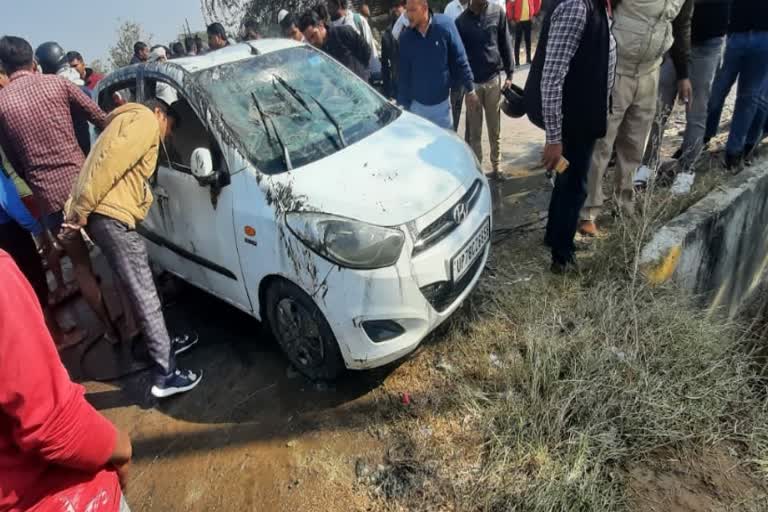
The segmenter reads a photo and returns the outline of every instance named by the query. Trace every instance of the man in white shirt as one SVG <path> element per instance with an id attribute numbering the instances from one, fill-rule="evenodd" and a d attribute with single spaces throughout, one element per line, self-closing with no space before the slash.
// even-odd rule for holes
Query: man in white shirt
<path id="1" fill-rule="evenodd" d="M 468 0 L 453 0 L 447 4 L 444 10 L 444 14 L 450 17 L 455 21 L 465 10 L 468 4 Z"/>
<path id="2" fill-rule="evenodd" d="M 352 27 L 368 44 L 371 48 L 371 57 L 369 65 L 369 70 L 372 77 L 381 76 L 381 64 L 379 56 L 379 52 L 367 19 L 363 16 L 354 12 L 348 8 L 348 0 L 328 0 L 327 4 L 331 19 L 331 24 L 338 27 L 346 25 Z"/>
<path id="3" fill-rule="evenodd" d="M 399 40 L 400 35 L 402 31 L 410 26 L 410 22 L 407 17 L 407 12 L 403 12 L 398 19 L 394 25 L 392 31 L 393 35 L 396 40 Z"/>

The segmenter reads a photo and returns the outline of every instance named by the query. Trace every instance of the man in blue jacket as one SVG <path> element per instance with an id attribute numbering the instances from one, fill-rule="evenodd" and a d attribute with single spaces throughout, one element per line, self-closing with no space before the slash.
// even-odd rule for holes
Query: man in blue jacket
<path id="1" fill-rule="evenodd" d="M 479 100 L 474 90 L 474 79 L 463 44 L 454 21 L 449 17 L 442 14 L 434 14 L 430 11 L 427 0 L 407 0 L 407 11 L 410 27 L 400 35 L 400 71 L 398 91 L 398 101 L 404 108 L 433 122 L 443 128 L 451 130 L 453 126 L 450 99 L 450 89 L 452 85 L 463 85 L 466 91 L 467 109 L 479 108 Z"/>

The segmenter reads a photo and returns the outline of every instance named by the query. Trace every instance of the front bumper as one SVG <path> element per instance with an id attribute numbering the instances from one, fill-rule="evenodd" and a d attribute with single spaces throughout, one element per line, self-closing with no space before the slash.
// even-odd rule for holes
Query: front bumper
<path id="1" fill-rule="evenodd" d="M 413 236 L 409 236 L 401 258 L 395 266 L 371 271 L 333 270 L 328 274 L 326 281 L 328 293 L 317 303 L 325 315 L 338 341 L 347 369 L 366 369 L 381 366 L 399 359 L 416 349 L 423 339 L 456 311 L 477 284 L 490 254 L 490 242 L 462 278 L 453 284 L 451 261 L 491 217 L 491 194 L 487 183 L 483 180 L 482 191 L 477 202 L 465 220 L 449 235 L 433 246 L 414 255 Z M 393 339 L 377 343 L 371 340 L 364 328 L 365 322 L 377 320 L 396 321 L 405 331 Z M 461 197 L 461 192 L 436 209 L 435 214 L 419 222 L 423 226 L 443 213 Z"/>

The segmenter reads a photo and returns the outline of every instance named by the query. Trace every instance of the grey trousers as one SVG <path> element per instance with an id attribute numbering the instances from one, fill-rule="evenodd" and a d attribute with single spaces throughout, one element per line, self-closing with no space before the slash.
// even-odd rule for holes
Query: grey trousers
<path id="1" fill-rule="evenodd" d="M 150 268 L 145 242 L 137 232 L 117 220 L 97 214 L 93 214 L 89 217 L 87 229 L 88 234 L 104 254 L 110 266 L 117 276 L 120 284 L 134 308 L 138 320 L 147 343 L 150 355 L 165 376 L 176 368 L 171 351 L 171 343 L 162 311 L 161 305 Z"/>
<path id="2" fill-rule="evenodd" d="M 689 62 L 689 77 L 691 81 L 693 93 L 686 117 L 687 122 L 681 149 L 682 154 L 679 160 L 679 169 L 685 173 L 693 170 L 702 151 L 708 111 L 708 105 L 714 77 L 721 61 L 725 37 L 715 37 L 692 47 Z M 653 124 L 643 160 L 643 164 L 651 169 L 657 168 L 665 128 L 677 97 L 677 76 L 671 58 L 667 55 L 661 68 L 658 101 L 658 121 Z"/>

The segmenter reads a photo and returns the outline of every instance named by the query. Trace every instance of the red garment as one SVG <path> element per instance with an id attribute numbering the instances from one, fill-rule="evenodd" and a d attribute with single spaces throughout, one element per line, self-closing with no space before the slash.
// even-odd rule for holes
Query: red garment
<path id="1" fill-rule="evenodd" d="M 98 83 L 100 81 L 104 78 L 103 74 L 96 72 L 88 68 L 86 74 L 85 85 L 89 90 L 93 91 Z"/>
<path id="2" fill-rule="evenodd" d="M 40 220 L 41 218 L 41 213 L 38 206 L 37 202 L 33 195 L 22 197 L 21 200 L 28 210 L 29 212 L 35 219 Z"/>
<path id="3" fill-rule="evenodd" d="M 45 214 L 62 210 L 85 159 L 76 138 L 73 125 L 71 109 L 83 112 L 90 122 L 102 129 L 106 123 L 106 114 L 74 84 L 59 76 L 36 74 L 29 71 L 19 71 L 12 74 L 8 85 L 0 90 L 0 143 L 13 167 L 28 184 L 40 202 Z"/>
<path id="4" fill-rule="evenodd" d="M 7 253 L 0 250 L 0 385 L 0 512 L 16 512 L 28 510 L 42 512 L 115 512 L 119 510 L 121 495 L 117 474 L 105 468 L 114 448 L 117 433 L 113 425 L 93 408 L 84 398 L 84 388 L 71 382 L 45 326 L 40 306 L 31 288 Z"/>
<path id="5" fill-rule="evenodd" d="M 529 15 L 531 19 L 541 11 L 541 0 L 507 0 L 507 18 L 512 21 L 518 22 L 521 18 L 522 10 L 522 2 L 527 1 L 529 8 Z"/>

